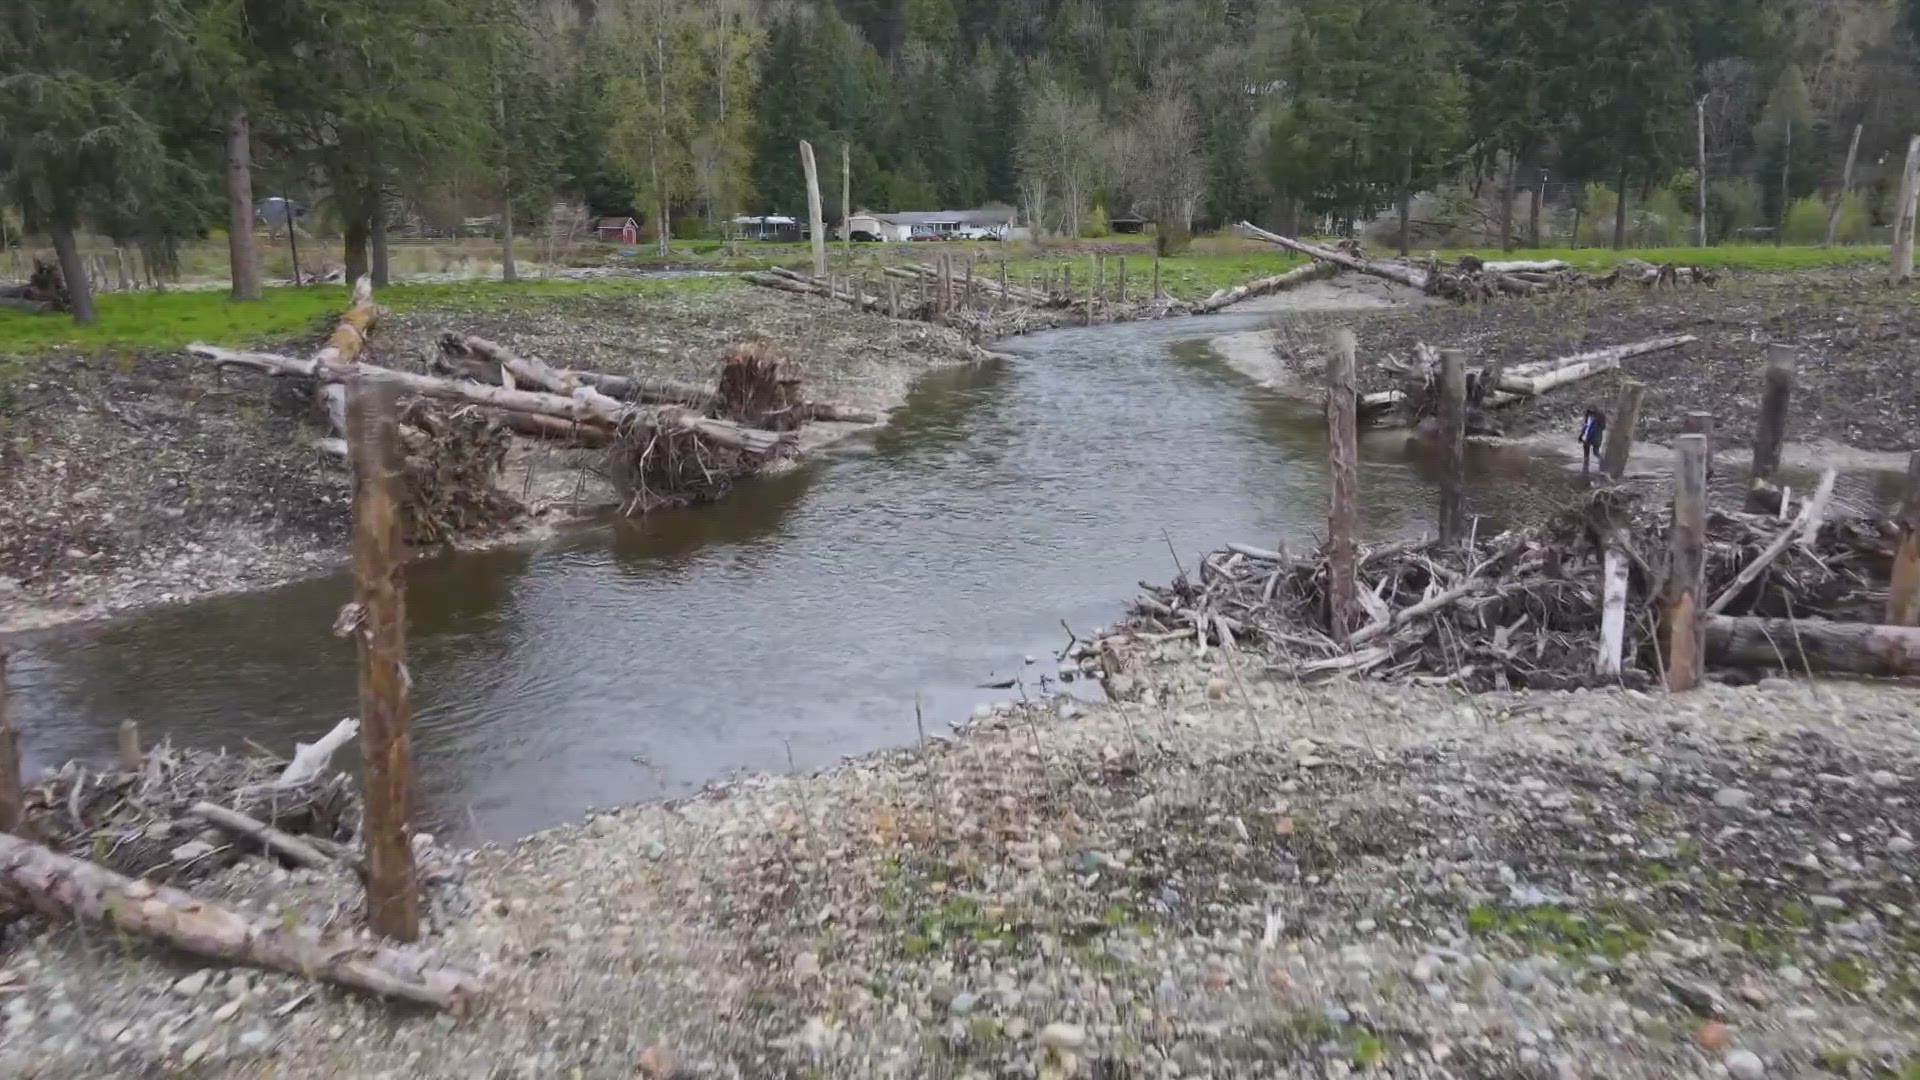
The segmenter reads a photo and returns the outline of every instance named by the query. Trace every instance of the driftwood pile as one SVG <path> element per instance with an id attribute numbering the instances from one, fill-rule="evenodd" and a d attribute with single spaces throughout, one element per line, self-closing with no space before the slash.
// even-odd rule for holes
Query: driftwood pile
<path id="1" fill-rule="evenodd" d="M 247 858 L 265 854 L 292 865 L 316 868 L 352 865 L 351 848 L 361 822 L 361 799 L 351 777 L 319 767 L 289 773 L 289 763 L 267 757 L 179 749 L 164 741 L 137 758 L 103 770 L 71 761 L 25 792 L 23 833 L 76 858 L 87 859 L 122 875 L 180 884 L 202 880 Z M 350 721 L 337 730 L 350 737 L 358 727 Z"/>
<path id="2" fill-rule="evenodd" d="M 1551 391 L 1619 368 L 1626 359 L 1677 349 L 1698 341 L 1693 335 L 1670 335 L 1507 368 L 1498 360 L 1483 366 L 1467 368 L 1468 434 L 1500 435 L 1503 431 L 1492 410 L 1539 397 Z M 1411 358 L 1387 357 L 1380 365 L 1396 384 L 1391 389 L 1363 395 L 1359 400 L 1361 419 L 1376 420 L 1397 411 L 1402 421 L 1410 425 L 1439 413 L 1441 393 L 1440 350 L 1418 343 Z M 1294 363 L 1312 363 L 1305 357 L 1288 357 Z"/>
<path id="3" fill-rule="evenodd" d="M 623 486 L 628 513 L 701 502 L 722 496 L 736 479 L 756 472 L 794 447 L 793 430 L 810 421 L 877 422 L 874 413 L 806 399 L 797 376 L 762 343 L 736 344 L 723 359 L 718 387 L 561 369 L 473 335 L 446 333 L 431 376 L 377 366 L 359 358 L 377 314 L 368 280 L 357 282 L 352 304 L 323 348 L 310 359 L 193 345 L 188 352 L 223 367 L 249 369 L 305 383 L 325 410 L 334 434 L 320 448 L 345 462 L 346 383 L 371 380 L 392 386 L 403 395 L 401 439 L 408 455 L 407 541 L 419 545 L 492 530 L 512 522 L 523 509 L 495 485 L 510 444 L 506 431 L 609 449 L 609 473 Z"/>
<path id="4" fill-rule="evenodd" d="M 1370 622 L 1341 641 L 1333 635 L 1328 599 L 1329 566 L 1325 554 L 1302 558 L 1237 544 L 1205 556 L 1196 573 L 1164 586 L 1143 585 L 1124 630 L 1135 640 L 1255 651 L 1271 659 L 1277 676 L 1310 680 L 1350 672 L 1479 690 L 1652 684 L 1662 671 L 1655 601 L 1664 586 L 1668 523 L 1666 508 L 1639 505 L 1626 489 L 1603 489 L 1553 522 L 1461 545 L 1399 544 L 1364 550 L 1357 566 L 1360 600 Z M 1824 669 L 1873 674 L 1920 674 L 1920 631 L 1848 624 L 1880 618 L 1900 530 L 1890 522 L 1824 519 L 1828 481 L 1791 522 L 1743 513 L 1709 514 L 1704 597 L 1709 661 L 1739 671 Z M 1600 659 L 1608 546 L 1625 558 L 1624 662 L 1616 675 Z M 1854 642 L 1867 630 L 1914 641 Z"/>
<path id="5" fill-rule="evenodd" d="M 1392 281 L 1428 294 L 1459 301 L 1482 301 L 1504 296 L 1534 296 L 1548 293 L 1611 288 L 1621 284 L 1634 284 L 1650 290 L 1686 284 L 1712 285 L 1718 278 L 1710 269 L 1669 265 L 1657 266 L 1631 259 L 1603 275 L 1589 275 L 1561 261 L 1523 262 L 1484 261 L 1470 254 L 1451 267 L 1442 267 L 1435 258 L 1418 263 L 1369 257 L 1351 240 L 1332 248 L 1273 233 L 1243 221 L 1235 227 L 1242 235 L 1271 243 L 1327 264 Z"/>

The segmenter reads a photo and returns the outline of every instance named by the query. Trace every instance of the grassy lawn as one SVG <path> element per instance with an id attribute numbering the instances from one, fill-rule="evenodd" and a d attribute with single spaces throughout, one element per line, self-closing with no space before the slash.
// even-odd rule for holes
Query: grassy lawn
<path id="1" fill-rule="evenodd" d="M 97 322 L 82 328 L 65 315 L 0 311 L 0 354 L 31 354 L 60 348 L 103 349 L 171 349 L 197 341 L 238 347 L 322 327 L 345 308 L 348 294 L 344 285 L 269 288 L 258 303 L 234 303 L 224 290 L 110 293 L 96 297 Z M 376 300 L 384 307 L 397 311 L 421 310 L 483 311 L 510 297 L 517 301 L 553 297 L 658 295 L 741 287 L 726 278 L 674 278 L 655 280 L 529 280 L 510 284 L 492 280 L 399 284 L 380 291 Z"/>

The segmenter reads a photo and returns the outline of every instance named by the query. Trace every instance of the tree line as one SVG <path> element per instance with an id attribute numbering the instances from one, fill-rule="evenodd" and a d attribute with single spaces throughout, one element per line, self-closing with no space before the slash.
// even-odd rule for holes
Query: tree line
<path id="1" fill-rule="evenodd" d="M 1289 230 L 1350 228 L 1398 205 L 1403 240 L 1414 232 L 1415 193 L 1507 246 L 1539 237 L 1539 210 L 1527 198 L 1551 174 L 1580 235 L 1624 244 L 1646 218 L 1702 217 L 1712 239 L 1786 228 L 1814 201 L 1838 214 L 1840 161 L 1857 128 L 1861 183 L 1848 222 L 1879 220 L 1885 179 L 1920 113 L 1920 0 L 1032 0 L 152 0 L 13 0 L 0 15 L 0 196 L 60 257 L 81 319 L 92 318 L 75 236 L 95 232 L 164 259 L 174 243 L 226 229 L 237 299 L 260 295 L 253 227 L 256 190 L 308 201 L 344 236 L 347 274 L 386 279 L 386 232 L 399 206 L 496 217 L 511 278 L 514 229 L 541 224 L 557 199 L 643 218 L 658 242 L 719 231 L 738 212 L 799 212 L 805 204 L 796 143 L 848 148 L 854 202 L 879 211 L 1015 204 L 1041 230 L 1097 235 L 1112 216 L 1147 217 L 1166 239 L 1247 217 Z M 840 153 L 822 154 L 823 187 L 839 187 Z"/>

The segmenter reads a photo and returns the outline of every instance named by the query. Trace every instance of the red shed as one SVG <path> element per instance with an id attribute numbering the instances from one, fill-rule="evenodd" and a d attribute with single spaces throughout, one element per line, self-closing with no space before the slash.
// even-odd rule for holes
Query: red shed
<path id="1" fill-rule="evenodd" d="M 623 217 L 606 217 L 598 219 L 594 227 L 597 237 L 604 241 L 615 242 L 632 245 L 638 242 L 640 229 L 636 220 L 628 215 Z"/>

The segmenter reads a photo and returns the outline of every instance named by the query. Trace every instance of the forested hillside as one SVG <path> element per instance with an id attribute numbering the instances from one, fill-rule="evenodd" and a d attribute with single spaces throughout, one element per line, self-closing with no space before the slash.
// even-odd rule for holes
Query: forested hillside
<path id="1" fill-rule="evenodd" d="M 636 216 L 655 237 L 714 235 L 739 212 L 805 213 L 796 142 L 820 146 L 824 188 L 837 194 L 845 145 L 854 204 L 884 211 L 1010 203 L 1042 230 L 1097 235 L 1114 216 L 1140 216 L 1175 234 L 1251 217 L 1285 229 L 1343 229 L 1421 191 L 1414 231 L 1473 229 L 1491 243 L 1537 241 L 1543 228 L 1580 243 L 1689 241 L 1704 205 L 1707 238 L 1864 239 L 1890 219 L 1890 185 L 1920 115 L 1920 0 L 600 0 L 13 0 L 0 23 L 0 184 L 16 224 L 66 250 L 79 230 L 164 252 L 170 242 L 252 219 L 249 205 L 272 193 L 315 208 L 310 226 L 345 234 L 348 270 L 382 272 L 383 231 L 403 216 L 445 232 L 513 208 L 494 228 L 543 229 L 557 201 Z M 243 243 L 235 242 L 237 296 L 257 291 Z M 1842 165 L 1859 130 L 1853 194 L 1841 198 Z"/>

